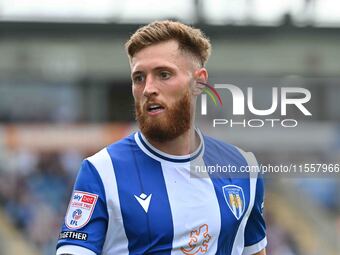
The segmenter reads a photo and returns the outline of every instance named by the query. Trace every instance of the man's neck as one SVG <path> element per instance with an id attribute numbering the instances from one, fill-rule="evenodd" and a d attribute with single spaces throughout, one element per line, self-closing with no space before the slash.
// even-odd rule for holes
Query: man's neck
<path id="1" fill-rule="evenodd" d="M 192 128 L 191 128 L 183 134 L 176 138 L 172 140 L 164 142 L 160 142 L 147 138 L 148 142 L 153 146 L 159 150 L 165 153 L 178 156 L 191 154 L 192 153 L 198 148 L 201 142 L 200 137 L 195 130 L 193 126 Z"/>

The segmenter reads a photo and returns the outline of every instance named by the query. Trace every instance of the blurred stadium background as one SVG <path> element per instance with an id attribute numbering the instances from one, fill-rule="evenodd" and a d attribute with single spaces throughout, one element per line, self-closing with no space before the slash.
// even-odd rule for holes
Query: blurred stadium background
<path id="1" fill-rule="evenodd" d="M 156 19 L 172 18 L 193 24 L 203 29 L 212 41 L 213 51 L 208 67 L 211 83 L 232 83 L 242 87 L 255 87 L 256 101 L 259 107 L 270 105 L 268 87 L 293 86 L 308 88 L 313 96 L 308 106 L 314 116 L 305 119 L 297 112 L 290 112 L 290 116 L 300 121 L 299 127 L 293 129 L 267 128 L 256 129 L 224 128 L 223 139 L 255 153 L 261 163 L 283 164 L 292 162 L 309 163 L 340 163 L 340 2 L 335 0 L 221 0 L 167 1 L 145 0 L 141 1 L 91 0 L 0 0 L 0 254 L 50 255 L 55 253 L 55 245 L 70 195 L 72 185 L 82 159 L 135 130 L 128 62 L 123 45 L 131 33 L 141 25 Z M 338 178 L 281 178 L 266 178 L 266 214 L 269 241 L 268 254 L 279 255 L 293 255 L 340 254 L 340 182 Z M 225 116 L 224 109 L 215 116 Z"/>

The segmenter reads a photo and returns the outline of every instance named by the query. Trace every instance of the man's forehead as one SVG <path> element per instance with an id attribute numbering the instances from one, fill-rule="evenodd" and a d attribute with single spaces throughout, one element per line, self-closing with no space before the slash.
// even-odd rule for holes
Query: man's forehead
<path id="1" fill-rule="evenodd" d="M 157 58 L 155 59 L 148 59 L 137 61 L 131 63 L 131 72 L 139 71 L 152 70 L 156 69 L 165 68 L 178 69 L 179 67 L 177 64 L 171 61 L 162 59 L 163 58 Z"/>

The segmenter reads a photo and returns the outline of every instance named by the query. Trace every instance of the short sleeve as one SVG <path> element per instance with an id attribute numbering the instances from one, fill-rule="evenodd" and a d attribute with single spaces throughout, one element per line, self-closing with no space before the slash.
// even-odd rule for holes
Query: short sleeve
<path id="1" fill-rule="evenodd" d="M 57 255 L 71 253 L 69 254 L 80 255 L 87 254 L 92 255 L 101 253 L 105 239 L 108 221 L 108 215 L 105 194 L 105 192 L 102 181 L 96 169 L 88 160 L 84 160 L 79 171 L 74 187 L 63 225 L 62 225 L 57 246 Z"/>
<path id="2" fill-rule="evenodd" d="M 264 219 L 263 215 L 264 203 L 264 182 L 262 177 L 258 177 L 256 187 L 256 191 L 254 205 L 246 225 L 245 232 L 245 246 L 244 251 L 242 255 L 249 255 L 254 254 L 260 251 L 265 248 L 267 244 L 266 233 L 266 228 Z"/>

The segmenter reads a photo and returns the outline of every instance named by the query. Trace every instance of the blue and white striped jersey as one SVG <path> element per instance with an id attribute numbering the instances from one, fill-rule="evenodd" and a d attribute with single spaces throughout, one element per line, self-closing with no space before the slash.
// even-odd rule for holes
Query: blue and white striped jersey
<path id="1" fill-rule="evenodd" d="M 115 255 L 139 255 L 143 254 L 180 255 L 218 254 L 230 255 L 253 254 L 263 249 L 266 245 L 265 223 L 262 215 L 264 191 L 262 178 L 257 178 L 257 173 L 247 174 L 246 178 L 232 178 L 227 174 L 214 176 L 210 171 L 195 172 L 196 167 L 217 165 L 222 166 L 232 165 L 239 169 L 243 166 L 253 166 L 257 163 L 252 153 L 246 153 L 233 146 L 199 134 L 201 138 L 201 145 L 193 154 L 185 156 L 175 156 L 164 153 L 153 147 L 139 131 L 111 145 L 83 161 L 76 182 L 57 246 L 57 254 L 92 255 L 96 254 Z"/>

